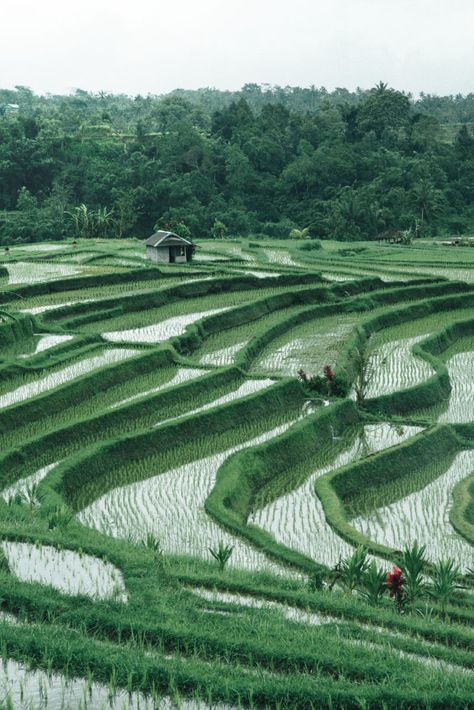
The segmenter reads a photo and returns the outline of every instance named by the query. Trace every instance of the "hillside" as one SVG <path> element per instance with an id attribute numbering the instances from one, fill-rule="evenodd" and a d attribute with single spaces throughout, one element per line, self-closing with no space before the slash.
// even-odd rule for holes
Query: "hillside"
<path id="1" fill-rule="evenodd" d="M 311 240 L 201 240 L 192 263 L 157 267 L 144 258 L 144 245 L 137 240 L 86 240 L 13 246 L 0 258 L 0 633 L 3 663 L 0 672 L 0 706 L 7 708 L 264 708 L 468 708 L 474 695 L 473 574 L 474 517 L 472 392 L 473 360 L 474 249 L 421 239 L 410 245 L 327 241 L 318 249 Z"/>

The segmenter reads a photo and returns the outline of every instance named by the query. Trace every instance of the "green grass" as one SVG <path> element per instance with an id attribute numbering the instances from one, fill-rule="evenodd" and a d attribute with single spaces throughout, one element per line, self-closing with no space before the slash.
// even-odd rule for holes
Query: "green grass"
<path id="1" fill-rule="evenodd" d="M 444 608 L 430 598 L 398 615 L 387 594 L 376 607 L 337 586 L 329 592 L 330 570 L 296 546 L 283 544 L 251 521 L 255 511 L 284 499 L 289 505 L 300 486 L 311 483 L 315 503 L 322 504 L 333 538 L 349 549 L 364 542 L 386 571 L 394 550 L 351 526 L 354 516 L 369 516 L 429 489 L 457 458 L 474 446 L 472 412 L 463 424 L 435 426 L 438 415 L 449 405 L 451 358 L 474 351 L 470 319 L 474 296 L 468 283 L 474 274 L 474 249 L 450 249 L 423 240 L 410 246 L 325 242 L 320 250 L 306 251 L 291 241 L 251 240 L 202 241 L 202 257 L 225 257 L 225 261 L 206 259 L 181 267 L 155 267 L 141 257 L 144 248 L 137 240 L 61 243 L 58 251 L 16 247 L 0 262 L 31 262 L 31 270 L 63 263 L 86 269 L 84 275 L 24 286 L 7 287 L 4 275 L 0 294 L 0 397 L 20 386 L 30 386 L 108 347 L 98 337 L 104 332 L 145 327 L 170 319 L 223 307 L 229 310 L 193 324 L 166 343 L 136 345 L 137 356 L 87 373 L 0 410 L 0 483 L 3 488 L 46 467 L 45 478 L 8 502 L 0 498 L 0 539 L 69 550 L 112 563 L 123 577 L 129 602 L 69 596 L 44 585 L 18 581 L 0 553 L 0 609 L 17 617 L 22 624 L 0 623 L 1 657 L 60 674 L 60 683 L 72 676 L 113 691 L 143 692 L 152 706 L 158 695 L 212 706 L 220 702 L 236 707 L 465 708 L 472 704 L 474 659 L 474 602 L 471 594 L 459 590 Z M 379 377 L 383 391 L 360 411 L 352 400 L 332 400 L 275 437 L 251 446 L 248 442 L 300 417 L 306 394 L 294 375 L 300 365 L 315 375 L 329 363 L 350 382 L 354 375 L 355 350 L 371 335 L 373 348 L 387 348 L 393 342 L 422 337 L 412 351 L 430 366 L 435 374 L 403 392 L 393 371 L 391 393 Z M 95 519 L 88 528 L 74 514 L 121 488 L 130 495 L 130 535 L 113 537 Z M 474 485 L 470 474 L 455 485 L 450 513 L 453 534 L 474 545 Z M 274 374 L 278 383 L 248 396 L 190 413 L 234 392 L 256 372 Z M 195 368 L 207 355 L 241 344 L 243 349 L 206 366 L 202 375 L 179 383 L 174 378 L 181 368 Z M 236 546 L 223 572 L 210 555 L 203 530 L 212 525 L 212 546 L 230 541 Z M 75 334 L 75 339 L 27 359 L 17 357 L 34 350 L 38 334 Z M 157 508 L 139 508 L 136 494 L 141 482 L 151 486 L 161 477 L 170 484 L 160 500 L 141 501 Z M 192 540 L 193 545 L 162 549 L 159 519 L 176 519 L 176 538 Z M 371 429 L 401 433 L 364 449 L 364 434 Z M 76 305 L 22 317 L 16 311 L 72 303 Z M 256 562 L 251 570 L 239 568 L 240 550 L 250 550 Z M 314 591 L 306 575 L 321 571 L 324 589 Z M 279 273 L 278 278 L 258 279 L 244 271 Z M 404 284 L 419 275 L 448 279 Z M 352 280 L 321 283 L 319 273 Z M 205 480 L 207 500 L 198 486 L 196 472 Z M 143 537 L 147 514 L 156 526 Z M 415 424 L 426 432 L 408 438 Z M 223 459 L 217 471 L 208 462 Z M 318 528 L 304 531 L 317 539 Z"/>

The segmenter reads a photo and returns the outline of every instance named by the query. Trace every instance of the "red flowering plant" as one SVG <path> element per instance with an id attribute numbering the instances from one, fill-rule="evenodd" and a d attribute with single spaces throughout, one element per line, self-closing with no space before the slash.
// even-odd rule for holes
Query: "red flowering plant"
<path id="1" fill-rule="evenodd" d="M 401 569 L 396 565 L 392 565 L 392 572 L 387 572 L 386 577 L 385 586 L 389 589 L 390 597 L 394 599 L 395 604 L 399 609 L 403 605 L 405 594 L 404 586 L 406 579 L 403 575 Z"/>
<path id="2" fill-rule="evenodd" d="M 346 396 L 349 388 L 348 383 L 341 377 L 337 376 L 330 365 L 324 366 L 324 375 L 319 375 L 309 376 L 301 367 L 297 372 L 299 378 L 309 393 L 316 392 L 324 396 Z"/>
<path id="3" fill-rule="evenodd" d="M 330 365 L 325 365 L 324 368 L 324 374 L 326 379 L 328 391 L 328 394 L 332 394 L 334 392 L 335 386 L 335 374 Z"/>

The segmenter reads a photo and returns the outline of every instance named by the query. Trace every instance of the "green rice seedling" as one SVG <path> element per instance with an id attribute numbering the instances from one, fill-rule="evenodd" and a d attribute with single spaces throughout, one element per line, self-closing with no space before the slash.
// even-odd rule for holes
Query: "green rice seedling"
<path id="1" fill-rule="evenodd" d="M 73 276 L 79 274 L 82 270 L 73 266 L 62 264 L 44 264 L 29 262 L 17 262 L 8 264 L 6 267 L 9 273 L 9 285 L 16 284 L 29 284 L 57 279 L 68 276 Z"/>
<path id="2" fill-rule="evenodd" d="M 334 364 L 345 339 L 357 321 L 357 314 L 337 314 L 313 320 L 309 320 L 285 332 L 273 340 L 263 351 L 254 367 L 255 370 L 283 375 L 295 375 L 298 369 L 301 368 L 313 375 L 321 371 L 326 363 Z"/>
<path id="3" fill-rule="evenodd" d="M 425 545 L 418 546 L 416 539 L 411 548 L 406 547 L 398 557 L 399 564 L 406 579 L 405 588 L 406 602 L 412 606 L 425 594 L 427 589 L 425 578 L 423 572 L 427 562 L 425 554 L 426 549 Z"/>
<path id="4" fill-rule="evenodd" d="M 321 564 L 332 569 L 339 559 L 352 553 L 352 547 L 337 534 L 328 522 L 320 499 L 315 493 L 315 484 L 320 477 L 333 470 L 397 444 L 419 431 L 416 427 L 404 427 L 403 432 L 391 424 L 383 423 L 355 427 L 333 427 L 327 441 L 319 449 L 316 457 L 307 458 L 302 466 L 291 466 L 285 475 L 271 478 L 267 487 L 259 493 L 254 502 L 255 510 L 248 519 L 250 523 L 270 533 L 278 542 L 302 553 Z"/>
<path id="5" fill-rule="evenodd" d="M 428 589 L 429 595 L 439 603 L 443 614 L 446 615 L 446 608 L 448 604 L 452 599 L 457 589 L 463 588 L 458 583 L 460 575 L 459 566 L 455 564 L 454 560 L 450 559 L 446 560 L 441 560 L 433 565 L 431 573 L 431 583 Z"/>
<path id="6" fill-rule="evenodd" d="M 358 590 L 359 594 L 369 603 L 376 606 L 381 602 L 382 598 L 387 590 L 386 581 L 386 575 L 385 571 L 379 568 L 374 560 L 372 560 L 362 579 L 362 583 Z"/>
<path id="7" fill-rule="evenodd" d="M 452 388 L 449 399 L 449 404 L 447 410 L 440 416 L 439 421 L 444 422 L 466 422 L 472 420 L 472 384 L 474 376 L 474 359 L 472 351 L 456 353 L 446 362 Z"/>
<path id="8" fill-rule="evenodd" d="M 408 475 L 400 477 L 377 491 L 370 491 L 366 488 L 365 501 L 361 495 L 359 512 L 362 506 L 366 507 L 364 513 L 351 520 L 351 525 L 373 541 L 395 549 L 402 549 L 406 546 L 410 546 L 415 539 L 426 546 L 426 557 L 433 562 L 443 559 L 454 558 L 464 571 L 473 560 L 472 545 L 453 529 L 448 516 L 452 506 L 452 493 L 454 486 L 472 472 L 474 464 L 474 450 L 468 449 L 444 459 L 442 447 L 437 455 L 433 455 L 432 450 L 428 449 L 429 462 L 427 466 L 408 470 Z"/>
<path id="9" fill-rule="evenodd" d="M 374 334 L 374 348 L 378 347 L 410 338 L 418 338 L 422 335 L 426 337 L 431 333 L 435 333 L 450 325 L 455 321 L 467 319 L 472 313 L 472 309 L 467 306 L 460 303 L 458 308 L 443 309 L 440 302 L 440 307 L 427 315 L 417 315 L 408 321 L 398 322 L 394 325 L 382 329 Z"/>
<path id="10" fill-rule="evenodd" d="M 0 548 L 0 573 L 8 574 L 10 571 L 10 569 L 6 555 L 4 553 L 2 548 Z"/>
<path id="11" fill-rule="evenodd" d="M 415 317 L 391 330 L 383 325 L 396 322 L 401 301 L 414 297 L 413 314 L 429 312 L 427 296 L 395 288 L 387 300 L 374 279 L 357 301 L 357 285 L 318 287 L 325 311 L 309 296 L 289 298 L 280 278 L 273 288 L 247 287 L 234 298 L 224 281 L 243 279 L 225 265 L 201 287 L 161 298 L 166 288 L 158 277 L 104 285 L 85 276 L 60 283 L 17 288 L 28 297 L 11 305 L 42 308 L 77 299 L 81 304 L 36 317 L 45 346 L 55 334 L 77 332 L 74 323 L 90 333 L 148 327 L 173 319 L 245 303 L 190 329 L 175 345 L 196 358 L 185 362 L 167 347 L 140 346 L 141 355 L 91 374 L 39 390 L 40 398 L 21 397 L 0 412 L 1 478 L 4 498 L 24 494 L 22 506 L 0 500 L 0 525 L 12 573 L 1 575 L 2 610 L 22 622 L 15 627 L 10 617 L 2 613 L 2 655 L 48 671 L 43 681 L 38 670 L 23 676 L 16 666 L 3 694 L 11 692 L 12 706 L 103 707 L 110 689 L 113 708 L 136 707 L 130 694 L 135 687 L 151 694 L 138 705 L 171 704 L 170 696 L 187 709 L 207 700 L 209 706 L 316 707 L 471 707 L 472 683 L 474 664 L 472 624 L 474 613 L 472 594 L 454 594 L 412 614 L 397 615 L 384 597 L 384 577 L 378 566 L 346 541 L 357 537 L 400 549 L 416 540 L 430 561 L 452 558 L 463 568 L 472 564 L 472 546 L 441 548 L 440 539 L 453 543 L 447 515 L 450 484 L 472 470 L 468 448 L 460 451 L 456 437 L 467 439 L 468 427 L 448 428 L 456 445 L 436 448 L 426 432 L 427 463 L 418 448 L 394 446 L 420 429 L 404 419 L 402 429 L 380 422 L 379 410 L 370 409 L 372 420 L 358 412 L 351 401 L 327 407 L 327 424 L 305 429 L 305 421 L 278 437 L 302 410 L 301 386 L 253 395 L 254 379 L 242 374 L 268 347 L 291 344 L 297 360 L 309 353 L 318 333 L 327 337 L 327 348 L 349 365 L 349 333 L 337 333 L 338 326 L 370 322 L 376 317 L 374 341 L 382 359 L 394 341 L 423 336 Z M 405 270 L 442 268 L 433 249 L 417 258 L 418 245 L 411 252 L 370 246 L 346 259 L 337 244 L 325 245 L 320 256 L 301 253 L 303 265 L 350 277 L 362 272 L 397 279 Z M 12 359 L 38 346 L 26 332 L 26 348 L 11 347 L 0 366 L 0 397 L 86 358 L 85 347 L 103 349 L 96 339 L 75 339 L 29 361 Z M 338 492 L 349 522 L 343 538 L 315 490 L 319 477 L 358 459 L 367 467 L 343 472 Z M 406 341 L 376 379 L 382 395 L 412 382 L 413 366 L 404 362 Z M 115 264 L 131 257 L 137 242 L 113 242 L 76 251 L 76 266 L 96 257 Z M 337 584 L 354 593 L 332 594 L 324 588 L 325 568 L 308 580 L 291 576 L 283 562 L 312 572 L 316 562 L 331 567 L 340 555 Z M 300 255 L 263 240 L 254 251 L 271 251 L 286 274 Z M 47 529 L 48 518 L 67 503 L 88 526 L 73 523 Z M 228 517 L 220 521 L 205 504 L 227 482 Z M 370 454 L 393 447 L 398 467 Z M 427 332 L 436 332 L 436 318 L 447 323 L 455 311 L 433 314 Z M 36 484 L 43 495 L 44 515 L 35 514 Z M 210 372 L 201 379 L 197 363 L 209 354 Z M 358 529 L 354 516 L 370 516 L 370 529 Z M 230 560 L 219 565 L 219 547 L 230 549 Z M 442 476 L 453 463 L 459 478 Z M 107 301 L 83 305 L 83 301 L 101 296 Z M 463 293 L 448 284 L 460 305 Z M 75 283 L 92 281 L 82 292 Z M 213 414 L 202 407 L 224 407 Z M 24 683 L 23 697 L 19 701 L 17 688 Z M 238 367 L 218 370 L 234 360 Z M 331 416 L 341 404 L 341 417 Z"/>
<path id="12" fill-rule="evenodd" d="M 21 311 L 38 314 L 63 307 L 80 303 L 98 301 L 116 296 L 125 296 L 156 291 L 182 284 L 186 279 L 182 277 L 176 278 L 138 280 L 132 277 L 127 281 L 102 286 L 93 283 L 85 284 L 83 288 L 71 289 L 50 293 L 49 291 L 21 299 Z M 13 310 L 13 302 L 9 307 Z"/>
<path id="13" fill-rule="evenodd" d="M 104 351 L 96 356 L 81 360 L 49 374 L 39 379 L 33 380 L 30 375 L 26 378 L 28 381 L 12 390 L 6 392 L 0 396 L 0 408 L 6 407 L 34 397 L 69 382 L 74 379 L 91 372 L 106 365 L 119 362 L 125 359 L 130 358 L 137 354 L 137 350 L 117 348 L 113 348 Z"/>
<path id="14" fill-rule="evenodd" d="M 209 551 L 214 559 L 218 562 L 219 568 L 222 572 L 230 558 L 233 551 L 233 546 L 226 544 L 222 541 L 219 541 L 217 548 L 209 548 Z"/>
<path id="15" fill-rule="evenodd" d="M 208 547 L 214 547 L 220 539 L 233 546 L 232 567 L 248 567 L 258 570 L 269 570 L 288 575 L 288 571 L 267 559 L 264 554 L 234 535 L 227 534 L 223 537 L 222 529 L 204 511 L 205 502 L 213 487 L 218 469 L 231 454 L 240 449 L 251 447 L 277 436 L 288 429 L 292 422 L 282 424 L 255 437 L 258 428 L 248 422 L 249 426 L 241 426 L 223 434 L 221 445 L 215 437 L 193 443 L 188 452 L 191 460 L 177 467 L 178 462 L 175 450 L 150 462 L 138 461 L 136 466 L 123 470 L 124 478 L 119 486 L 119 480 L 122 470 L 116 469 L 114 473 L 114 484 L 111 490 L 104 495 L 91 490 L 92 502 L 80 511 L 78 517 L 81 523 L 115 537 L 127 538 L 132 532 L 134 538 L 145 538 L 147 531 L 152 530 L 160 539 L 165 553 L 179 553 L 201 557 L 208 552 Z M 150 469 L 148 474 L 142 469 L 143 464 Z M 180 454 L 186 454 L 183 446 Z"/>
<path id="16" fill-rule="evenodd" d="M 144 540 L 141 541 L 141 544 L 149 550 L 153 552 L 156 561 L 160 567 L 164 567 L 166 559 L 159 539 L 152 531 L 148 531 Z M 122 590 L 118 586 L 118 593 L 121 594 Z"/>
<path id="17" fill-rule="evenodd" d="M 159 306 L 143 308 L 144 298 L 140 297 L 128 303 L 125 311 L 117 315 L 99 311 L 94 303 L 94 312 L 87 321 L 71 322 L 75 329 L 85 333 L 96 333 L 106 331 L 108 338 L 114 340 L 130 338 L 151 342 L 177 335 L 184 331 L 186 326 L 218 310 L 229 309 L 239 305 L 250 304 L 255 301 L 255 289 L 242 290 L 228 289 L 215 293 L 203 293 L 185 298 L 183 293 L 164 293 Z M 287 292 L 290 300 L 290 293 L 302 289 L 308 289 L 308 285 L 280 285 L 259 289 L 258 298 L 261 300 Z M 116 305 L 121 308 L 123 302 Z"/>
<path id="18" fill-rule="evenodd" d="M 388 342 L 374 348 L 370 355 L 370 365 L 371 377 L 366 390 L 366 397 L 374 397 L 410 387 L 424 381 L 434 374 L 434 370 L 429 363 L 412 353 L 412 346 L 425 338 L 425 335 Z"/>
<path id="19" fill-rule="evenodd" d="M 110 674 L 109 683 L 93 681 L 93 677 L 89 669 L 85 679 L 78 678 L 69 678 L 53 669 L 53 662 L 57 667 L 57 660 L 46 656 L 42 662 L 44 669 L 36 668 L 28 668 L 28 662 L 22 663 L 9 659 L 0 671 L 0 705 L 3 710 L 25 710 L 40 709 L 63 710 L 75 708 L 82 710 L 98 710 L 106 707 L 112 710 L 137 710 L 155 707 L 142 693 L 128 690 L 128 678 L 124 678 L 123 689 L 113 685 L 113 669 Z M 169 698 L 164 698 L 166 707 L 170 707 Z"/>
<path id="20" fill-rule="evenodd" d="M 48 545 L 12 542 L 2 542 L 2 549 L 7 559 L 12 576 L 17 580 L 28 583 L 35 582 L 45 585 L 50 585 L 60 592 L 75 595 L 80 594 L 99 599 L 113 598 L 121 602 L 127 602 L 127 597 L 123 577 L 119 569 L 110 563 L 95 556 Z M 54 619 L 54 611 L 50 609 L 51 614 Z"/>

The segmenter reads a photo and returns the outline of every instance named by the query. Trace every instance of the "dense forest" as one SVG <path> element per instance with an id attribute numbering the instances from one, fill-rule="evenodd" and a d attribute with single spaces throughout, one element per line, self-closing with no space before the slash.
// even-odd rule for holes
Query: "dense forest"
<path id="1" fill-rule="evenodd" d="M 307 228 L 313 237 L 347 240 L 371 239 L 388 230 L 417 228 L 417 234 L 462 233 L 474 230 L 474 140 L 470 124 L 474 123 L 474 95 L 440 97 L 423 94 L 416 100 L 381 83 L 369 91 L 356 91 L 246 85 L 238 93 L 206 89 L 194 91 L 178 90 L 164 96 L 136 96 L 93 94 L 80 90 L 69 96 L 38 96 L 26 87 L 0 91 L 0 244 L 63 238 L 67 236 L 148 236 L 156 224 L 199 236 L 248 235 L 286 238 L 293 228 Z"/>

